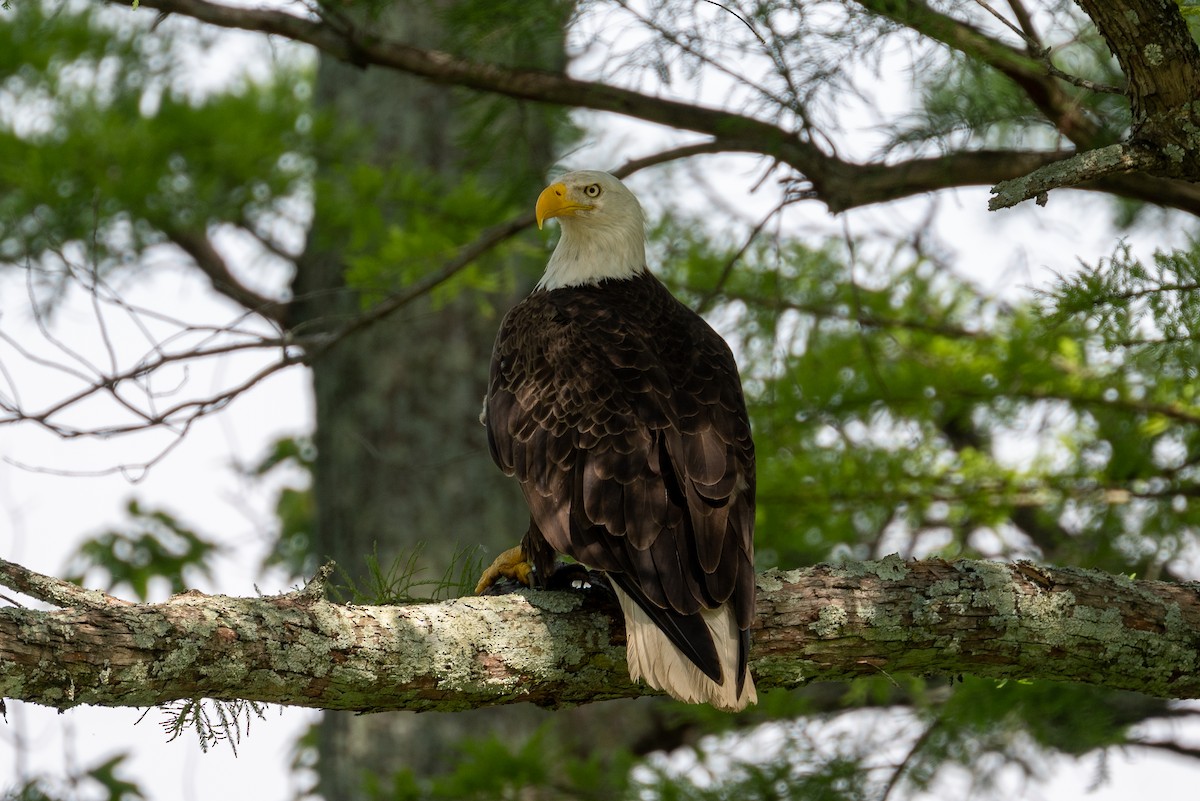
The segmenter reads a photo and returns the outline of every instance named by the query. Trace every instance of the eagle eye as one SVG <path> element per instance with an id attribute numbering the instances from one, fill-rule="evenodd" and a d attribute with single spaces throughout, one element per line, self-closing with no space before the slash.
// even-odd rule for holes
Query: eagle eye
<path id="1" fill-rule="evenodd" d="M 592 198 L 596 198 L 601 194 L 602 190 L 599 184 L 592 184 L 585 187 L 583 191 L 586 196 Z"/>

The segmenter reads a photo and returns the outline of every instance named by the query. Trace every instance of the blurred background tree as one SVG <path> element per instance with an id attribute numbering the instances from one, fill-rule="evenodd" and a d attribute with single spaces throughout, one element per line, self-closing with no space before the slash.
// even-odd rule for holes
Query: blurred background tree
<path id="1" fill-rule="evenodd" d="M 82 290 L 97 308 L 90 340 L 42 351 L 6 333 L 0 363 L 56 364 L 51 395 L 5 376 L 1 423 L 39 426 L 65 438 L 161 437 L 125 469 L 152 468 L 194 426 L 279 369 L 308 369 L 316 410 L 311 433 L 275 442 L 249 475 L 312 476 L 278 491 L 279 539 L 263 563 L 284 586 L 331 557 L 342 567 L 345 599 L 377 601 L 443 593 L 478 560 L 466 548 L 507 546 L 525 527 L 518 490 L 491 466 L 477 421 L 491 339 L 502 311 L 536 281 L 547 252 L 528 230 L 531 201 L 555 165 L 620 166 L 622 156 L 650 156 L 627 166 L 653 214 L 652 261 L 678 294 L 715 321 L 736 348 L 751 403 L 760 461 L 759 568 L 899 554 L 1034 559 L 1172 580 L 1196 579 L 1198 249 L 1178 234 L 1194 232 L 1200 191 L 1187 181 L 1133 174 L 1094 182 L 1106 202 L 1057 191 L 1051 198 L 1106 227 L 1111 256 L 1094 264 L 1051 263 L 1063 277 L 1027 291 L 981 289 L 972 245 L 955 255 L 933 228 L 944 207 L 915 200 L 830 226 L 813 199 L 838 212 L 910 195 L 1013 178 L 1070 151 L 1120 143 L 1132 130 L 1123 77 L 1104 40 L 1072 2 L 925 5 L 918 3 L 460 3 L 312 4 L 303 15 L 337 42 L 370 45 L 363 32 L 492 64 L 561 74 L 571 54 L 581 75 L 644 94 L 626 104 L 632 115 L 710 133 L 706 122 L 658 100 L 720 107 L 731 132 L 710 141 L 619 125 L 600 115 L 431 83 L 361 62 L 354 49 L 262 48 L 212 86 L 196 82 L 196 63 L 221 36 L 179 15 L 208 13 L 200 3 L 145 3 L 176 12 L 164 20 L 99 4 L 16 2 L 0 16 L 0 248 L 7 288 L 24 285 L 43 341 L 55 345 L 62 300 Z M 765 696 L 760 707 L 735 717 L 667 703 L 609 702 L 581 710 L 326 718 L 300 745 L 299 762 L 317 765 L 324 798 L 882 798 L 963 786 L 1004 794 L 1002 778 L 1043 773 L 1052 755 L 1104 755 L 1131 746 L 1196 756 L 1174 732 L 1195 706 L 1090 688 L 886 676 Z M 85 542 L 67 572 L 145 598 L 156 578 L 175 590 L 204 576 L 219 545 L 204 523 L 131 502 L 129 523 Z M 200 272 L 233 310 L 232 319 L 184 322 L 182 309 L 132 307 L 123 290 L 167 260 Z M 250 353 L 214 390 L 174 368 Z M 13 791 L 17 797 L 76 797 L 80 784 L 38 778 Z M 113 798 L 141 797 L 139 785 L 114 778 L 115 761 L 86 773 Z M 744 125 L 739 113 L 792 133 L 799 156 Z M 109 341 L 117 325 L 140 327 L 147 344 L 127 353 Z M 585 108 L 625 107 L 582 84 L 572 101 Z M 742 149 L 768 157 L 732 162 L 702 155 Z"/>
<path id="2" fill-rule="evenodd" d="M 441 575 L 464 546 L 501 549 L 507 533 L 522 528 L 523 502 L 480 450 L 475 425 L 496 321 L 481 308 L 503 309 L 531 285 L 537 269 L 527 250 L 481 258 L 471 290 L 422 296 L 400 312 L 337 341 L 311 368 L 316 403 L 312 538 L 303 571 L 332 558 L 359 595 L 382 601 L 365 556 L 371 556 L 383 576 L 401 559 L 407 569 Z M 434 267 L 448 247 L 468 240 L 474 232 L 521 209 L 522 202 L 539 188 L 565 127 L 564 115 L 546 107 L 438 87 L 392 71 L 366 70 L 322 57 L 316 71 L 313 110 L 329 120 L 335 139 L 354 145 L 322 150 L 315 166 L 315 211 L 305 251 L 297 261 L 286 325 L 290 331 L 331 333 L 363 310 L 368 298 L 393 296 Z M 361 799 L 390 784 L 392 774 L 405 768 L 419 775 L 442 773 L 452 765 L 455 742 L 471 732 L 517 741 L 536 724 L 538 710 L 520 707 L 445 715 L 324 713 L 315 742 L 321 794 L 326 798 Z M 457 51 L 486 42 L 492 57 L 510 65 L 559 70 L 564 65 L 562 9 L 536 2 L 514 17 L 511 8 L 402 2 L 347 11 L 355 24 L 371 26 L 392 38 Z M 417 563 L 406 560 L 416 547 L 422 551 Z"/>

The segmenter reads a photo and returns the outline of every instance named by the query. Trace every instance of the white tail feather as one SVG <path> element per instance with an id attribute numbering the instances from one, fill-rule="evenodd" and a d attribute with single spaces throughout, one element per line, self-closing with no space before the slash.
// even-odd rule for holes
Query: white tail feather
<path id="1" fill-rule="evenodd" d="M 652 687 L 665 691 L 674 698 L 689 703 L 707 703 L 724 711 L 739 711 L 758 701 L 752 677 L 748 673 L 740 697 L 736 691 L 740 636 L 732 606 L 726 604 L 716 609 L 701 611 L 716 646 L 722 668 L 723 683 L 717 684 L 691 662 L 669 639 L 632 598 L 614 584 L 613 588 L 624 613 L 627 633 L 627 658 L 630 676 L 633 681 L 643 680 Z"/>

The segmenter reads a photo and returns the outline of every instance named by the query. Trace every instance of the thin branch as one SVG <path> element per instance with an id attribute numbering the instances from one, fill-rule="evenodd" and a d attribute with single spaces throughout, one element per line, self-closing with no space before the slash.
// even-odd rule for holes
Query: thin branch
<path id="1" fill-rule="evenodd" d="M 1009 4 L 1020 25 L 1014 24 L 983 0 L 974 1 L 1025 41 L 1027 53 L 1041 62 L 1048 76 L 1062 80 L 1074 86 L 1098 93 L 1123 94 L 1125 90 L 1120 87 L 1099 83 L 1070 74 L 1057 67 L 1051 60 L 1052 48 L 1043 46 L 1028 12 L 1018 0 L 1012 0 Z"/>
<path id="2" fill-rule="evenodd" d="M 153 361 L 143 362 L 94 383 L 88 381 L 84 388 L 37 412 L 19 409 L 11 410 L 10 416 L 0 418 L 0 425 L 22 422 L 35 422 L 64 439 L 87 437 L 106 437 L 166 425 L 180 412 L 195 406 L 207 404 L 216 400 L 192 400 L 158 413 L 149 413 L 132 407 L 128 407 L 141 422 L 127 426 L 110 426 L 93 429 L 85 429 L 53 423 L 52 418 L 101 392 L 110 392 L 122 383 L 153 372 L 169 364 L 215 357 L 242 351 L 276 347 L 284 349 L 284 354 L 279 363 L 271 365 L 255 375 L 263 377 L 283 367 L 303 361 L 302 355 L 287 352 L 297 344 L 289 340 L 262 339 L 257 341 L 233 343 L 175 353 L 161 353 Z M 8 336 L 0 332 L 0 339 L 13 342 Z M 249 384 L 242 384 L 242 391 L 249 388 Z M 215 399 L 225 398 L 228 393 L 223 393 Z"/>
<path id="3" fill-rule="evenodd" d="M 702 0 L 705 2 L 725 11 L 737 19 L 765 46 L 767 46 L 766 40 L 760 35 L 751 22 L 742 15 L 730 7 L 715 0 Z"/>
<path id="4" fill-rule="evenodd" d="M 61 372 L 82 382 L 90 383 L 94 380 L 94 376 L 90 376 L 77 370 L 71 366 L 42 357 L 30 351 L 18 340 L 0 329 L 0 340 L 8 345 L 24 359 L 36 365 Z"/>
<path id="5" fill-rule="evenodd" d="M 300 258 L 302 254 L 290 252 L 270 237 L 260 232 L 255 225 L 248 221 L 243 221 L 239 228 L 250 236 L 262 247 L 268 252 L 284 261 L 294 263 Z"/>
<path id="6" fill-rule="evenodd" d="M 984 0 L 974 0 L 974 2 L 985 10 L 1003 25 L 1011 30 L 1019 37 L 1028 42 L 1028 38 L 1023 30 L 1005 17 Z"/>
<path id="7" fill-rule="evenodd" d="M 1042 59 L 988 35 L 968 24 L 941 12 L 918 0 L 897 3 L 892 0 L 855 0 L 869 11 L 891 19 L 955 50 L 983 61 L 1014 82 L 1068 140 L 1080 147 L 1090 147 L 1097 144 L 1102 128 L 1088 116 L 1078 101 L 1046 73 Z"/>
<path id="8" fill-rule="evenodd" d="M 103 371 L 75 350 L 69 347 L 51 333 L 47 324 L 41 307 L 37 300 L 33 284 L 33 270 L 26 268 L 26 292 L 29 299 L 33 319 L 40 335 L 60 352 L 85 368 L 91 374 L 80 373 L 66 366 L 61 367 L 62 371 L 84 380 L 91 380 L 91 377 L 103 375 Z M 40 363 L 48 365 L 56 363 L 46 360 Z M 10 341 L 14 348 L 19 348 L 16 344 Z"/>
<path id="9" fill-rule="evenodd" d="M 390 296 L 362 314 L 355 317 L 310 350 L 311 359 L 318 358 L 331 347 L 350 335 L 387 317 L 415 300 L 439 287 L 480 258 L 521 232 L 532 227 L 535 221 L 533 213 L 525 213 L 486 229 L 477 236 L 475 240 L 462 247 L 438 269 L 415 281 L 402 291 Z M 640 170 L 670 161 L 705 153 L 715 152 L 716 143 L 711 141 L 677 147 L 649 156 L 628 161 L 614 170 L 616 177 L 626 177 Z"/>
<path id="10" fill-rule="evenodd" d="M 1200 409 L 1182 403 L 1147 401 L 1119 397 L 1111 400 L 1103 397 L 1090 397 L 1048 392 L 1037 389 L 1030 389 L 1021 391 L 1008 391 L 998 394 L 984 395 L 968 390 L 960 390 L 960 394 L 965 397 L 994 398 L 1004 396 L 1019 399 L 1039 401 L 1060 401 L 1074 406 L 1107 408 L 1135 414 L 1158 415 L 1187 425 L 1200 425 Z"/>
<path id="11" fill-rule="evenodd" d="M 1050 50 L 1047 49 L 1040 55 L 1049 75 L 1069 83 L 1075 86 L 1092 92 L 1119 95 L 1126 95 L 1126 88 L 1094 81 L 1076 76 L 1066 72 L 1054 65 L 1050 58 Z"/>
<path id="12" fill-rule="evenodd" d="M 0 457 L 6 463 L 26 472 L 39 474 L 73 478 L 95 478 L 113 475 L 118 475 L 131 484 L 139 483 L 148 476 L 151 469 L 162 461 L 182 443 L 196 419 L 191 419 L 181 429 L 175 432 L 173 438 L 152 457 L 141 462 L 127 462 L 98 470 L 60 469 L 30 464 L 8 456 Z"/>
<path id="13" fill-rule="evenodd" d="M 937 718 L 929 724 L 918 738 L 913 743 L 906 755 L 893 772 L 885 786 L 879 801 L 888 801 L 892 793 L 899 785 L 900 780 L 913 763 L 920 752 L 928 743 L 933 734 L 942 726 L 942 718 Z"/>
<path id="14" fill-rule="evenodd" d="M 1039 52 L 1043 49 L 1041 37 L 1038 33 L 1031 14 L 1025 7 L 1022 0 L 1008 0 L 1008 4 L 1018 22 L 1022 36 L 1033 48 L 1032 52 Z"/>
<path id="15" fill-rule="evenodd" d="M 613 175 L 619 178 L 624 178 L 637 172 L 662 164 L 690 158 L 695 156 L 728 152 L 727 146 L 717 139 L 711 139 L 704 142 L 683 145 L 640 158 L 631 159 L 611 171 Z"/>
<path id="16" fill-rule="evenodd" d="M 993 211 L 1014 206 L 1026 200 L 1036 198 L 1038 205 L 1045 205 L 1048 192 L 1053 189 L 1072 188 L 1115 174 L 1151 170 L 1162 166 L 1162 159 L 1145 148 L 1126 143 L 1119 143 L 1083 152 L 1037 169 L 1024 176 L 999 182 L 991 190 L 993 196 L 989 201 L 988 208 Z"/>
<path id="17" fill-rule="evenodd" d="M 100 300 L 96 293 L 90 292 L 90 304 L 100 335 L 109 358 L 109 370 L 116 371 L 118 360 L 115 347 L 110 336 L 106 319 L 102 311 Z M 92 274 L 93 278 L 93 283 L 98 281 L 98 271 L 93 264 Z"/>
<path id="18" fill-rule="evenodd" d="M 1140 747 L 1155 749 L 1159 751 L 1170 753 L 1195 759 L 1200 759 L 1200 748 L 1186 746 L 1174 741 L 1134 741 L 1129 744 Z"/>
<path id="19" fill-rule="evenodd" d="M 765 99 L 781 108 L 790 108 L 790 104 L 785 100 L 749 77 L 729 67 L 690 44 L 675 31 L 667 28 L 636 9 L 626 0 L 616 0 L 619 6 L 649 29 L 680 50 L 703 64 L 732 79 L 737 84 L 748 87 Z M 757 37 L 762 40 L 746 20 L 735 14 Z M 711 0 L 703 0 L 721 8 L 726 8 Z"/>
<path id="20" fill-rule="evenodd" d="M 695 305 L 695 310 L 699 313 L 706 311 L 723 292 L 725 285 L 732 274 L 735 267 L 756 240 L 768 223 L 773 219 L 790 203 L 786 198 L 774 207 L 754 225 L 744 238 L 742 244 L 727 260 L 713 285 L 704 292 Z"/>
<path id="21" fill-rule="evenodd" d="M 910 330 L 958 339 L 977 339 L 983 337 L 985 333 L 927 319 L 895 318 L 883 318 L 862 314 L 852 314 L 833 306 L 796 302 L 779 296 L 767 297 L 739 292 L 726 292 L 719 294 L 722 299 L 740 301 L 748 305 L 781 311 L 794 311 L 820 319 L 835 320 L 851 323 L 867 328 Z"/>

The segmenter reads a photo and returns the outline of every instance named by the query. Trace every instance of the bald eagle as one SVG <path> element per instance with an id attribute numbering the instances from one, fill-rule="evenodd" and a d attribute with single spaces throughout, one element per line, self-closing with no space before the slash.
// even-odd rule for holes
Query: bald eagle
<path id="1" fill-rule="evenodd" d="M 536 202 L 536 222 L 558 217 L 563 234 L 536 289 L 505 316 L 495 343 L 483 416 L 492 458 L 504 472 L 518 479 L 531 512 L 530 526 L 520 545 L 502 554 L 480 579 L 479 592 L 503 575 L 533 586 L 545 581 L 554 569 L 555 551 L 607 575 L 625 616 L 629 675 L 682 700 L 736 712 L 758 699 L 747 663 L 755 601 L 753 538 L 755 507 L 755 454 L 737 367 L 727 343 L 698 315 L 678 301 L 646 268 L 644 214 L 636 197 L 613 175 L 596 171 L 569 172 L 543 191 Z"/>

